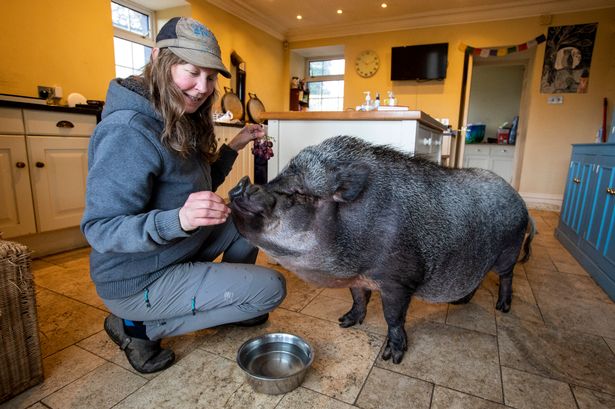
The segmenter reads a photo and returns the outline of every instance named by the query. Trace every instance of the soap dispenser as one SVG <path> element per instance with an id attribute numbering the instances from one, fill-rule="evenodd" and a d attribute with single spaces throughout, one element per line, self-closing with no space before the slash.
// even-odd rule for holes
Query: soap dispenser
<path id="1" fill-rule="evenodd" d="M 371 96 L 370 91 L 365 91 L 364 94 L 365 94 L 365 98 L 364 111 L 368 111 L 372 109 L 371 102 Z"/>
<path id="2" fill-rule="evenodd" d="M 388 91 L 388 105 L 391 106 L 395 106 L 397 101 L 396 100 L 395 95 L 394 97 L 393 91 Z"/>

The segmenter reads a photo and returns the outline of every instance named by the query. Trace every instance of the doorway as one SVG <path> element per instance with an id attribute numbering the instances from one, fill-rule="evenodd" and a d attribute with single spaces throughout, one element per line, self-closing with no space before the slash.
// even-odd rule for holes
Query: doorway
<path id="1" fill-rule="evenodd" d="M 468 56 L 469 60 L 466 78 L 466 91 L 465 102 L 462 114 L 462 136 L 458 141 L 458 167 L 476 167 L 488 169 L 500 175 L 518 190 L 529 111 L 527 101 L 530 93 L 528 80 L 534 58 L 535 48 L 501 57 L 490 57 Z M 481 141 L 471 137 L 473 143 L 465 143 L 469 130 L 474 132 L 478 129 L 484 131 L 484 136 Z"/>

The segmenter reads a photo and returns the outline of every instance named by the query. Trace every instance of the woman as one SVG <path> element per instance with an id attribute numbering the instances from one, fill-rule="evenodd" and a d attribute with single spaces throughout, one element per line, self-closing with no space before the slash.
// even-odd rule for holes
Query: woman
<path id="1" fill-rule="evenodd" d="M 220 49 L 213 33 L 197 21 L 187 18 L 173 18 L 164 25 L 157 37 L 151 60 L 146 66 L 143 75 L 111 81 L 101 121 L 96 128 L 90 142 L 86 202 L 81 228 L 91 247 L 90 271 L 98 293 L 112 313 L 106 318 L 104 327 L 109 337 L 124 350 L 131 365 L 139 372 L 146 373 L 162 370 L 174 363 L 174 353 L 161 347 L 161 338 L 223 324 L 256 325 L 266 322 L 269 312 L 280 304 L 286 295 L 284 278 L 275 271 L 254 265 L 258 250 L 239 235 L 229 216 L 229 210 L 222 198 L 213 193 L 230 171 L 238 151 L 254 140 L 264 137 L 262 126 L 247 125 L 227 144 L 217 149 L 213 126 L 212 111 L 218 74 L 231 78 L 220 58 Z M 222 263 L 211 262 L 222 253 Z"/>

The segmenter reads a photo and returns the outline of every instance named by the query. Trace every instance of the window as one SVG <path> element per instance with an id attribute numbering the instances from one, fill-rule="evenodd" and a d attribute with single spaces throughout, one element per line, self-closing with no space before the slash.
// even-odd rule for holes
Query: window
<path id="1" fill-rule="evenodd" d="M 116 1 L 111 2 L 112 18 L 114 30 L 114 43 L 116 75 L 118 77 L 124 78 L 128 76 L 141 73 L 144 67 L 149 60 L 154 43 L 153 36 L 153 12 L 134 6 L 129 3 Z"/>
<path id="2" fill-rule="evenodd" d="M 343 111 L 344 81 L 345 59 L 337 57 L 336 58 L 329 58 L 311 59 L 307 61 L 307 68 L 308 74 L 307 79 L 309 94 L 309 109 L 312 111 Z"/>

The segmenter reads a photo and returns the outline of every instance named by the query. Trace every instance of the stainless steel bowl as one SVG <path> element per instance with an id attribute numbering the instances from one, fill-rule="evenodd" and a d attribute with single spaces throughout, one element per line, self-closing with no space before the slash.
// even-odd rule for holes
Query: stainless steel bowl
<path id="1" fill-rule="evenodd" d="M 311 346 L 301 338 L 295 335 L 286 333 L 270 333 L 253 338 L 245 342 L 239 349 L 237 355 L 237 362 L 239 366 L 246 374 L 248 382 L 256 392 L 271 394 L 282 394 L 297 388 L 302 382 L 308 369 L 312 364 L 314 356 Z"/>

